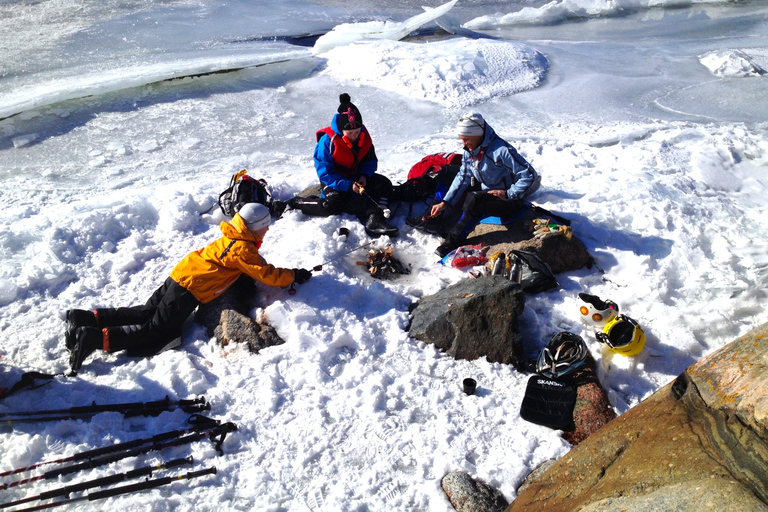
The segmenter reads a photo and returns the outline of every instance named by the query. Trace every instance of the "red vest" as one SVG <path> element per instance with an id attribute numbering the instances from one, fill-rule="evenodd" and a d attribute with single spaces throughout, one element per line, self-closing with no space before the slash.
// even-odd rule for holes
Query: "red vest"
<path id="1" fill-rule="evenodd" d="M 359 164 L 372 147 L 371 139 L 366 130 L 361 130 L 359 137 L 356 142 L 359 149 L 356 155 L 351 149 L 355 146 L 344 136 L 340 136 L 329 126 L 316 132 L 316 139 L 319 142 L 323 135 L 328 135 L 331 140 L 330 144 L 331 156 L 335 166 L 335 170 L 345 178 L 353 178 L 357 176 Z"/>

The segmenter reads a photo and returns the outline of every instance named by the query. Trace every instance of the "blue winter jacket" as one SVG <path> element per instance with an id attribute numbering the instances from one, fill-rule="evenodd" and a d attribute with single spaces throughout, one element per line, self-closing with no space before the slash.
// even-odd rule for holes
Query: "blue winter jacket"
<path id="1" fill-rule="evenodd" d="M 508 143 L 499 137 L 492 128 L 486 122 L 485 129 L 485 135 L 481 145 L 472 152 L 464 151 L 461 167 L 445 196 L 444 201 L 453 207 L 470 185 L 473 177 L 481 184 L 482 190 L 505 190 L 509 199 L 522 199 L 527 193 L 532 192 L 532 186 L 537 178 L 537 174 L 533 167 Z"/>
<path id="2" fill-rule="evenodd" d="M 368 177 L 372 176 L 377 170 L 378 163 L 373 146 L 358 164 L 356 177 L 346 177 L 337 171 L 332 157 L 331 138 L 326 134 L 318 141 L 314 153 L 314 161 L 319 180 L 324 187 L 329 187 L 335 190 L 346 192 L 350 190 L 353 184 L 359 176 L 364 175 Z M 338 122 L 339 114 L 335 114 L 331 123 L 331 127 L 338 137 L 337 143 L 345 144 L 340 140 L 343 136 L 343 132 L 338 126 Z M 361 132 L 366 134 L 364 136 L 371 137 L 364 125 Z"/>

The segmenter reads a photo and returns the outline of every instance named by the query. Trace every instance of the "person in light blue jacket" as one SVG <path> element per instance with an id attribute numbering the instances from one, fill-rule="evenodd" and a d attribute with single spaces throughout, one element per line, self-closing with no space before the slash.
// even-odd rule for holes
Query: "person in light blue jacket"
<path id="1" fill-rule="evenodd" d="M 458 136 L 464 146 L 463 160 L 459 171 L 442 201 L 432 206 L 430 213 L 432 217 L 440 216 L 447 208 L 457 207 L 464 196 L 462 207 L 463 213 L 456 226 L 451 229 L 436 252 L 442 257 L 466 242 L 466 236 L 474 227 L 479 219 L 489 215 L 502 217 L 514 214 L 523 207 L 523 199 L 538 189 L 540 179 L 534 168 L 520 155 L 512 145 L 501 139 L 477 112 L 461 116 L 457 125 Z"/>

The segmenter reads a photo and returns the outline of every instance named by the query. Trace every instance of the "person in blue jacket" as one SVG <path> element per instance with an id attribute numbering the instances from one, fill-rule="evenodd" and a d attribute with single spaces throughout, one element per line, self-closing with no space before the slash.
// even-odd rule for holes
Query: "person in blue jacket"
<path id="1" fill-rule="evenodd" d="M 392 184 L 388 178 L 376 173 L 378 162 L 370 135 L 363 123 L 359 109 L 352 103 L 349 95 L 344 93 L 339 96 L 340 104 L 330 126 L 319 130 L 316 134 L 317 144 L 314 153 L 314 162 L 318 177 L 321 183 L 321 197 L 297 198 L 288 201 L 288 206 L 302 210 L 305 214 L 326 216 L 347 213 L 357 216 L 364 225 L 367 233 L 375 238 L 384 235 L 394 237 L 399 234 L 399 230 L 387 222 L 381 205 L 385 204 L 392 191 Z"/>
<path id="2" fill-rule="evenodd" d="M 442 201 L 432 206 L 430 213 L 432 217 L 439 216 L 448 208 L 457 206 L 461 198 L 465 197 L 462 206 L 463 213 L 459 221 L 448 233 L 443 242 L 436 250 L 437 254 L 442 257 L 466 242 L 466 235 L 472 231 L 478 220 L 485 216 L 509 216 L 523 208 L 523 198 L 538 189 L 540 179 L 533 167 L 508 143 L 498 136 L 479 113 L 472 113 L 461 116 L 457 125 L 457 131 L 464 150 L 461 167 Z"/>

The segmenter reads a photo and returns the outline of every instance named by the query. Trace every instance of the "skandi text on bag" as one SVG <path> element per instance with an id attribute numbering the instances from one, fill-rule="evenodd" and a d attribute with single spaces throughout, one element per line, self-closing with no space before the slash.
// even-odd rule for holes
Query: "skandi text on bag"
<path id="1" fill-rule="evenodd" d="M 534 375 L 529 378 L 519 414 L 524 420 L 554 429 L 569 431 L 574 429 L 573 413 L 577 397 L 576 387 L 570 383 L 552 379 L 539 375 Z"/>

